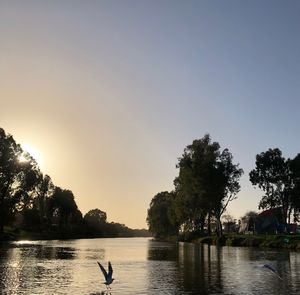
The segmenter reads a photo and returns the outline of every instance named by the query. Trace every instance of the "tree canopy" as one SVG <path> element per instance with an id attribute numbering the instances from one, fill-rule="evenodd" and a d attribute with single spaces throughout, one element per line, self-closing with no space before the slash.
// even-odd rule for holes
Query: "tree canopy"
<path id="1" fill-rule="evenodd" d="M 283 157 L 280 149 L 274 148 L 261 153 L 256 156 L 256 167 L 249 173 L 250 180 L 254 186 L 257 186 L 266 193 L 263 195 L 259 204 L 259 208 L 264 209 L 269 209 L 280 208 L 282 216 L 286 223 L 290 223 L 292 213 L 296 222 L 298 219 L 300 208 L 300 153 L 293 159 L 286 159 Z"/>
<path id="2" fill-rule="evenodd" d="M 35 188 L 41 177 L 41 173 L 36 162 L 28 153 L 24 153 L 19 144 L 17 144 L 11 135 L 7 135 L 4 130 L 0 127 L 0 234 L 3 233 L 3 228 L 5 224 L 11 220 L 11 218 L 15 211 L 19 211 L 32 206 L 32 197 L 35 192 Z"/>
<path id="3" fill-rule="evenodd" d="M 220 145 L 216 142 L 212 142 L 210 137 L 207 133 L 202 139 L 195 140 L 185 148 L 183 154 L 178 160 L 177 168 L 179 169 L 179 174 L 174 181 L 175 188 L 174 192 L 175 196 L 168 200 L 168 206 L 174 209 L 174 216 L 172 219 L 173 224 L 179 225 L 182 231 L 199 234 L 203 233 L 205 224 L 210 232 L 210 227 L 211 217 L 215 218 L 217 225 L 217 232 L 220 237 L 222 234 L 221 217 L 230 202 L 235 199 L 240 188 L 239 181 L 243 171 L 238 164 L 233 164 L 233 158 L 228 149 L 220 150 Z M 169 221 L 168 215 L 171 215 L 164 208 L 166 200 L 161 203 L 157 201 L 159 195 L 156 195 L 151 202 L 148 212 L 148 222 L 150 231 L 162 235 L 160 223 L 167 218 L 164 222 Z M 161 212 L 153 216 L 151 211 L 156 203 L 161 204 Z M 157 224 L 156 228 L 152 224 Z"/>
<path id="4" fill-rule="evenodd" d="M 163 238 L 169 236 L 173 236 L 178 234 L 178 225 L 176 221 L 174 209 L 174 203 L 175 197 L 174 192 L 169 192 L 165 191 L 157 194 L 154 197 L 151 201 L 148 211 L 147 224 L 148 222 L 150 232 L 152 232 L 156 238 Z"/>

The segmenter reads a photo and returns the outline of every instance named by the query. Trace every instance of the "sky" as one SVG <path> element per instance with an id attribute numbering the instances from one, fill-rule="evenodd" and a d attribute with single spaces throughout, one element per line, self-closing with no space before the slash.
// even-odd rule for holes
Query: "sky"
<path id="1" fill-rule="evenodd" d="M 284 156 L 294 158 L 300 151 L 299 120 L 300 96 L 300 1 L 285 1 L 267 0 L 189 1 L 146 0 L 30 1 L 0 0 L 0 126 L 13 135 L 16 141 L 39 154 L 41 170 L 51 176 L 55 185 L 72 190 L 79 208 L 84 215 L 91 209 L 98 208 L 106 212 L 110 221 L 123 223 L 132 228 L 146 228 L 147 209 L 153 196 L 162 191 L 170 191 L 174 188 L 173 181 L 178 174 L 176 163 L 187 145 L 209 133 L 213 141 L 219 142 L 222 149 L 228 148 L 244 172 L 238 199 L 229 204 L 228 213 L 238 218 L 250 210 L 257 210 L 262 192 L 252 186 L 249 180 L 249 173 L 255 166 L 255 155 L 271 148 L 280 147 Z"/>

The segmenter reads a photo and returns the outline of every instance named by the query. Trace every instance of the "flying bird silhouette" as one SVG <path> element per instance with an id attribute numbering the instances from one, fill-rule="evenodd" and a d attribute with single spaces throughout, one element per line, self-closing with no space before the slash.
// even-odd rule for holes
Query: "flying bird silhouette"
<path id="1" fill-rule="evenodd" d="M 106 285 L 107 290 L 112 288 L 109 286 L 111 285 L 114 279 L 113 277 L 112 279 L 113 270 L 112 266 L 110 262 L 108 262 L 108 273 L 105 269 L 101 264 L 102 263 L 97 262 L 104 276 L 105 280 L 104 284 Z"/>

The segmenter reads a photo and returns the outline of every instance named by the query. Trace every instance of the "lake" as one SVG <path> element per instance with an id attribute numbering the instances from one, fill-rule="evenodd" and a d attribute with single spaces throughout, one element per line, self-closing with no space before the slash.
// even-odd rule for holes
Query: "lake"
<path id="1" fill-rule="evenodd" d="M 229 247 L 220 248 L 213 246 L 184 243 L 174 243 L 156 242 L 146 238 L 116 238 L 114 239 L 96 239 L 6 242 L 0 244 L 0 294 L 96 294 L 105 290 L 104 280 L 96 261 L 100 261 L 107 269 L 107 262 L 111 260 L 114 270 L 113 276 L 115 280 L 112 285 L 112 294 L 239 294 L 300 294 L 300 253 L 277 250 L 265 250 L 253 248 Z M 268 264 L 275 268 L 282 279 L 262 265 Z"/>

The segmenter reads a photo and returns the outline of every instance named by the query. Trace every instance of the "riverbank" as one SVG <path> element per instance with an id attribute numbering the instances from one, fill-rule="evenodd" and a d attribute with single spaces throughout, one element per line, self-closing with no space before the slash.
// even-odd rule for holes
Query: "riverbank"
<path id="1" fill-rule="evenodd" d="M 100 235 L 96 233 L 90 233 L 92 232 L 85 233 L 73 231 L 50 231 L 44 232 L 28 231 L 17 229 L 13 229 L 9 227 L 5 227 L 5 232 L 1 235 L 0 233 L 0 241 L 7 241 L 30 240 L 52 240 L 75 239 L 84 239 L 103 238 L 107 238 L 140 237 L 151 237 L 150 233 L 146 230 L 140 229 L 131 230 L 126 234 L 117 233 L 114 235 Z"/>
<path id="2" fill-rule="evenodd" d="M 207 237 L 203 237 L 195 239 L 190 242 L 196 243 L 200 243 L 225 246 L 253 247 L 268 248 L 287 249 L 300 251 L 300 235 L 250 235 L 252 234 L 245 235 L 233 234 L 224 235 L 223 239 L 219 239 L 215 236 Z"/>
<path id="3" fill-rule="evenodd" d="M 9 241 L 30 240 L 55 240 L 68 239 L 72 239 L 89 238 L 89 236 L 85 235 L 65 233 L 40 233 L 34 232 L 22 231 L 18 233 L 16 233 L 6 232 L 1 235 L 0 236 L 0 241 Z"/>

